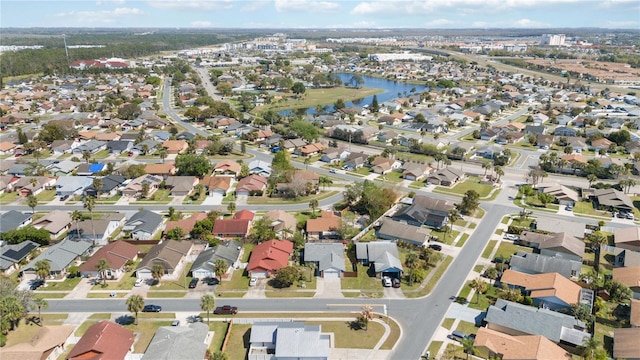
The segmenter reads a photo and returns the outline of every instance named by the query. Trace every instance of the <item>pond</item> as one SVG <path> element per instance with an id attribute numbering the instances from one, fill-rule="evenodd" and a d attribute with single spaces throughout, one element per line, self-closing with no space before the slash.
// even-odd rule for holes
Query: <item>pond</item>
<path id="1" fill-rule="evenodd" d="M 428 87 L 423 85 L 406 83 L 399 81 L 394 81 L 365 75 L 361 75 L 363 82 L 362 86 L 369 88 L 376 88 L 384 90 L 383 92 L 376 94 L 379 104 L 392 99 L 412 95 L 411 90 L 414 89 L 416 95 L 428 89 Z M 346 107 L 370 105 L 373 99 L 373 95 L 364 98 L 351 101 L 345 103 Z M 344 84 L 349 84 L 354 74 L 346 73 L 334 73 L 340 78 Z M 292 110 L 284 110 L 279 112 L 281 114 L 287 116 L 294 111 Z M 315 114 L 315 107 L 311 107 L 306 110 L 308 114 Z M 330 105 L 329 111 L 333 111 L 333 106 Z"/>

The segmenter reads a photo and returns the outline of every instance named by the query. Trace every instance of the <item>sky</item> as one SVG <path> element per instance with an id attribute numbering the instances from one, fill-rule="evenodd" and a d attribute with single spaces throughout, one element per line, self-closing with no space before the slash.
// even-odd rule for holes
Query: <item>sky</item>
<path id="1" fill-rule="evenodd" d="M 0 7 L 0 27 L 109 27 L 196 28 L 537 28 L 560 28 L 593 27 L 622 29 L 640 29 L 640 0 L 367 0 L 143 0 L 74 0 L 70 1 L 52 0 L 37 1 L 25 0 L 2 0 Z"/>

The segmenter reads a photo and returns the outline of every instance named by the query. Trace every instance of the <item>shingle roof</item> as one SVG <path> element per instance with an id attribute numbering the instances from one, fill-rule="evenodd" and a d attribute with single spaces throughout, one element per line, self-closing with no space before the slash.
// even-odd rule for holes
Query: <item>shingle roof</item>
<path id="1" fill-rule="evenodd" d="M 388 239 L 395 239 L 411 241 L 411 242 L 423 244 L 428 241 L 428 237 L 431 231 L 429 229 L 399 222 L 389 219 L 385 219 L 380 229 L 378 230 L 379 236 Z"/>
<path id="2" fill-rule="evenodd" d="M 640 358 L 640 342 L 637 340 L 640 339 L 640 328 L 618 328 L 614 330 L 614 341 L 613 354 L 616 359 L 635 359 Z"/>
<path id="3" fill-rule="evenodd" d="M 640 266 L 631 267 L 613 268 L 613 280 L 621 283 L 631 288 L 640 288 Z"/>
<path id="4" fill-rule="evenodd" d="M 193 243 L 189 241 L 166 240 L 154 246 L 144 257 L 136 269 L 136 271 L 142 269 L 151 269 L 155 263 L 161 263 L 167 270 L 176 268 L 176 267 L 183 257 L 187 255 Z"/>
<path id="5" fill-rule="evenodd" d="M 52 326 L 50 325 L 42 327 L 29 338 L 25 341 L 9 347 L 4 347 L 0 349 L 0 359 L 5 360 L 40 360 L 47 357 L 50 351 L 55 348 L 64 344 L 69 336 L 73 333 L 75 326 L 69 325 L 64 325 Z"/>
<path id="6" fill-rule="evenodd" d="M 79 256 L 85 253 L 92 245 L 90 242 L 84 241 L 76 241 L 66 239 L 61 242 L 51 246 L 44 251 L 23 268 L 23 271 L 34 270 L 35 265 L 38 261 L 43 260 L 49 261 L 51 266 L 50 268 L 51 272 L 59 272 L 63 270 L 74 260 Z"/>
<path id="7" fill-rule="evenodd" d="M 524 359 L 547 360 L 570 360 L 571 356 L 569 353 L 543 336 L 539 335 L 527 335 L 513 336 L 493 330 L 487 328 L 481 327 L 477 332 L 474 343 L 474 347 L 485 347 L 495 354 L 501 354 L 502 360 L 520 360 Z"/>
<path id="8" fill-rule="evenodd" d="M 274 271 L 287 266 L 289 257 L 293 251 L 293 243 L 286 240 L 269 240 L 254 247 L 251 257 L 247 266 L 247 271 L 262 270 Z"/>
<path id="9" fill-rule="evenodd" d="M 512 256 L 509 263 L 510 267 L 515 270 L 526 273 L 535 274 L 555 272 L 559 273 L 565 277 L 570 279 L 573 270 L 577 275 L 581 269 L 581 262 L 550 256 L 543 255 L 535 253 L 519 252 Z"/>
<path id="10" fill-rule="evenodd" d="M 97 271 L 96 267 L 100 260 L 101 259 L 106 259 L 111 269 L 119 269 L 123 267 L 127 261 L 135 258 L 138 253 L 138 247 L 123 241 L 114 241 L 116 242 L 111 242 L 101 248 L 97 251 L 84 263 L 79 268 L 80 272 L 90 272 Z"/>
<path id="11" fill-rule="evenodd" d="M 304 262 L 319 262 L 318 270 L 323 271 L 327 269 L 337 269 L 342 271 L 346 271 L 343 245 L 340 243 L 306 243 L 304 251 Z"/>
<path id="12" fill-rule="evenodd" d="M 141 360 L 182 360 L 203 359 L 205 355 L 208 345 L 205 340 L 208 335 L 209 326 L 203 323 L 193 323 L 188 326 L 165 326 L 159 327 Z"/>
<path id="13" fill-rule="evenodd" d="M 321 325 L 306 325 L 301 322 L 293 322 L 291 323 L 283 323 L 278 326 L 276 337 L 276 352 L 275 356 L 278 358 L 328 358 L 330 351 L 330 340 L 328 336 L 321 336 Z"/>
<path id="14" fill-rule="evenodd" d="M 190 272 L 202 269 L 214 272 L 214 264 L 216 260 L 221 259 L 225 260 L 229 266 L 232 266 L 238 259 L 241 249 L 242 244 L 240 242 L 233 240 L 229 240 L 214 247 L 208 249 L 199 254 L 198 256 L 191 266 Z"/>
<path id="15" fill-rule="evenodd" d="M 163 221 L 162 215 L 156 213 L 148 210 L 141 210 L 133 215 L 125 224 L 125 226 L 129 227 L 133 226 L 132 232 L 143 231 L 149 233 L 154 233 L 158 227 Z"/>
<path id="16" fill-rule="evenodd" d="M 530 296 L 533 298 L 554 296 L 567 304 L 574 304 L 580 302 L 581 287 L 568 279 L 557 273 L 548 273 L 531 275 L 512 270 L 506 270 L 503 274 L 500 280 L 503 283 L 514 285 L 522 287 L 527 291 L 531 292 Z"/>
<path id="17" fill-rule="evenodd" d="M 75 345 L 67 357 L 68 360 L 97 360 L 124 359 L 133 344 L 136 337 L 134 332 L 110 321 L 101 321 L 88 328 L 86 332 Z"/>
<path id="18" fill-rule="evenodd" d="M 360 243 L 356 243 L 356 256 L 358 260 L 367 260 L 374 263 L 375 271 L 378 272 L 394 267 L 402 271 L 402 265 L 399 259 L 397 246 L 395 243 L 383 241 L 376 241 L 378 242 Z"/>
<path id="19" fill-rule="evenodd" d="M 18 263 L 29 255 L 33 250 L 37 249 L 40 245 L 32 241 L 28 240 L 17 244 L 10 244 L 4 245 L 0 247 L 0 270 L 5 270 L 14 264 Z"/>
<path id="20" fill-rule="evenodd" d="M 26 214 L 13 210 L 0 214 L 0 234 L 17 228 L 21 224 L 32 217 L 32 214 Z"/>

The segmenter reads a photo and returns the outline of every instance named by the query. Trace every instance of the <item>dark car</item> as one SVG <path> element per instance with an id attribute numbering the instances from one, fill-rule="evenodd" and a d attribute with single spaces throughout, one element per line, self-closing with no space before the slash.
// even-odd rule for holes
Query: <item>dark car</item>
<path id="1" fill-rule="evenodd" d="M 207 280 L 207 284 L 210 285 L 210 286 L 219 284 L 219 280 L 216 278 L 211 278 Z"/>
<path id="2" fill-rule="evenodd" d="M 162 307 L 158 305 L 145 305 L 142 311 L 143 312 L 160 312 L 162 309 Z"/>
<path id="3" fill-rule="evenodd" d="M 401 283 L 400 279 L 396 278 L 393 278 L 392 280 L 392 284 L 393 288 L 399 288 L 401 287 Z"/>
<path id="4" fill-rule="evenodd" d="M 217 307 L 213 312 L 214 314 L 219 315 L 232 315 L 237 314 L 238 310 L 237 307 L 233 307 L 229 305 L 225 305 L 223 306 Z"/>
<path id="5" fill-rule="evenodd" d="M 436 251 L 440 251 L 442 250 L 442 246 L 438 244 L 430 244 L 429 247 L 430 248 Z"/>
<path id="6" fill-rule="evenodd" d="M 188 287 L 191 289 L 197 288 L 196 287 L 197 285 L 199 280 L 198 278 L 193 278 L 190 282 Z"/>
<path id="7" fill-rule="evenodd" d="M 43 285 L 43 281 L 40 279 L 35 279 L 37 280 L 33 280 L 30 284 L 30 288 L 31 290 L 35 290 L 41 286 Z"/>

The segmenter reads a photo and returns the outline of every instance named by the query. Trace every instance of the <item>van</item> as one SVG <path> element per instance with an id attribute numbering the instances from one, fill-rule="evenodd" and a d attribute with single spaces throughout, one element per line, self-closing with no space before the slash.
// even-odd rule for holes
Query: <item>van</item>
<path id="1" fill-rule="evenodd" d="M 450 337 L 454 340 L 460 341 L 471 338 L 470 337 L 470 336 L 463 332 L 459 331 L 455 330 L 457 331 L 453 331 Z"/>

